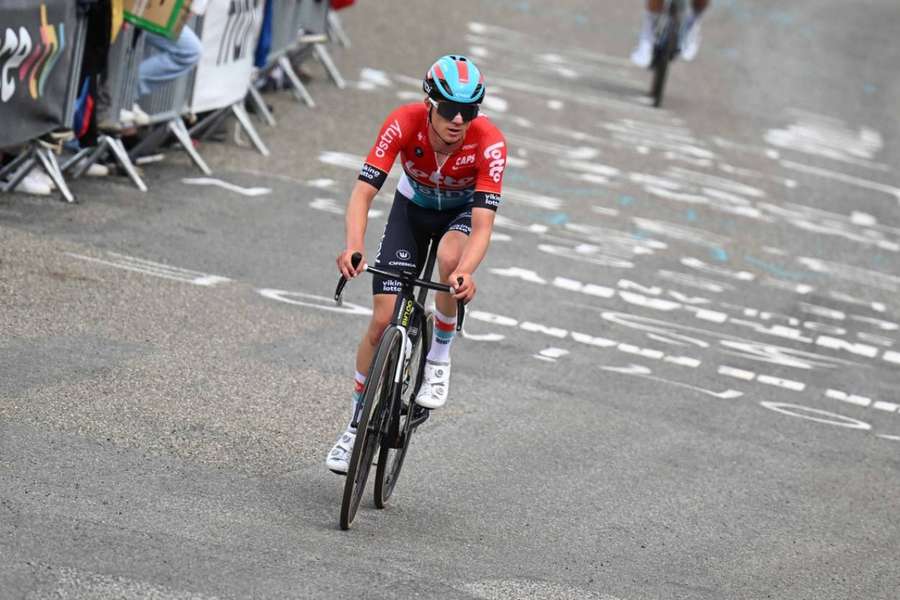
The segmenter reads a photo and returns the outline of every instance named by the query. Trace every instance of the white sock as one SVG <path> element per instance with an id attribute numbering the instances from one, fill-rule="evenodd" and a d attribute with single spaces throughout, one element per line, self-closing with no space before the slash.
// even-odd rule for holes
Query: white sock
<path id="1" fill-rule="evenodd" d="M 352 432 L 356 433 L 356 428 L 352 426 L 353 418 L 356 412 L 358 404 L 362 401 L 362 397 L 365 386 L 366 379 L 366 375 L 357 371 L 354 378 L 355 385 L 354 386 L 354 391 L 352 395 L 351 415 L 351 419 L 348 424 L 347 429 Z"/>
<path id="2" fill-rule="evenodd" d="M 456 316 L 450 317 L 443 314 L 435 308 L 434 315 L 434 324 L 432 341 L 430 349 L 426 359 L 432 362 L 448 363 L 450 359 L 449 355 L 450 347 L 455 336 L 455 328 L 457 320 Z"/>

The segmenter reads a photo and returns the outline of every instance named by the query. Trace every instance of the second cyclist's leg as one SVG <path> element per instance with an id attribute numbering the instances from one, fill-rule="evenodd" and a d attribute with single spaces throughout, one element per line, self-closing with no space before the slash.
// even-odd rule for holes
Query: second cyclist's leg
<path id="1" fill-rule="evenodd" d="M 634 64 L 643 68 L 649 67 L 652 62 L 656 27 L 665 5 L 665 0 L 647 0 L 646 5 L 646 9 L 643 15 L 639 35 L 638 44 L 631 55 L 631 59 Z"/>
<path id="2" fill-rule="evenodd" d="M 450 365 L 450 349 L 454 338 L 457 319 L 456 301 L 448 293 L 437 293 L 435 297 L 435 309 L 432 342 L 426 360 L 422 384 L 415 402 L 424 407 L 433 409 L 442 407 L 445 403 L 449 393 Z M 450 230 L 442 237 L 438 249 L 438 267 L 441 281 L 447 281 L 456 268 L 468 237 L 464 230 Z"/>
<path id="3" fill-rule="evenodd" d="M 351 396 L 351 409 L 349 421 L 345 430 L 339 435 L 338 439 L 327 456 L 326 465 L 332 471 L 343 474 L 347 472 L 356 436 L 356 427 L 354 427 L 354 420 L 365 389 L 366 377 L 382 334 L 390 322 L 395 302 L 395 296 L 391 294 L 374 294 L 373 299 L 373 314 L 368 327 L 358 347 L 356 359 L 356 369 L 353 392 Z"/>
<path id="4" fill-rule="evenodd" d="M 700 27 L 700 17 L 709 4 L 709 0 L 692 0 L 691 9 L 686 16 L 683 29 L 680 53 L 681 57 L 687 61 L 693 60 L 696 56 L 699 50 L 701 40 Z"/>

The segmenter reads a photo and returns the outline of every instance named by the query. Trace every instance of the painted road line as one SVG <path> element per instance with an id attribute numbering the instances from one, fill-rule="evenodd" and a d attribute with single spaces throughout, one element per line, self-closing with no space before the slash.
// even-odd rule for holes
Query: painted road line
<path id="1" fill-rule="evenodd" d="M 141 273 L 147 275 L 208 287 L 231 282 L 232 280 L 226 277 L 194 271 L 115 253 L 108 253 L 110 260 L 71 253 L 64 253 L 68 256 L 82 260 L 98 263 L 117 268 Z"/>
<path id="2" fill-rule="evenodd" d="M 246 188 L 215 178 L 184 178 L 181 182 L 190 185 L 214 186 L 246 196 L 252 197 L 270 194 L 272 190 L 270 188 L 258 187 Z"/>

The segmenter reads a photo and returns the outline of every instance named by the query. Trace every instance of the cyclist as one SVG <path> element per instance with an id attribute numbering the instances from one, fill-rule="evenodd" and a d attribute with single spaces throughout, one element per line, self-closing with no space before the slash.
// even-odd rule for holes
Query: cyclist
<path id="1" fill-rule="evenodd" d="M 341 275 L 350 279 L 361 273 L 365 258 L 355 270 L 350 258 L 357 251 L 365 256 L 364 241 L 368 212 L 374 198 L 385 181 L 398 154 L 403 169 L 377 255 L 376 266 L 389 270 L 423 270 L 429 237 L 440 237 L 437 255 L 440 280 L 454 286 L 454 294 L 437 293 L 432 344 L 426 359 L 422 384 L 415 401 L 424 408 L 435 409 L 444 405 L 449 391 L 450 363 L 449 351 L 455 332 L 456 300 L 470 301 L 477 292 L 473 274 L 488 250 L 495 216 L 501 201 L 502 178 L 506 162 L 506 142 L 501 132 L 487 117 L 477 115 L 485 94 L 484 78 L 475 64 L 465 56 L 447 55 L 438 59 L 429 69 L 423 81 L 424 101 L 401 106 L 387 116 L 352 191 L 346 213 L 346 248 L 336 259 Z M 358 347 L 353 402 L 354 416 L 362 395 L 366 376 L 380 337 L 391 320 L 396 296 L 400 291 L 400 281 L 373 276 L 373 316 Z M 356 434 L 352 420 L 327 456 L 326 466 L 336 473 L 346 473 Z"/>
<path id="2" fill-rule="evenodd" d="M 647 0 L 640 31 L 638 44 L 631 56 L 632 62 L 639 67 L 646 68 L 652 64 L 656 26 L 665 7 L 665 0 Z M 700 44 L 700 17 L 709 4 L 709 0 L 691 0 L 691 10 L 687 12 L 681 33 L 680 56 L 687 61 L 692 61 L 697 55 Z"/>

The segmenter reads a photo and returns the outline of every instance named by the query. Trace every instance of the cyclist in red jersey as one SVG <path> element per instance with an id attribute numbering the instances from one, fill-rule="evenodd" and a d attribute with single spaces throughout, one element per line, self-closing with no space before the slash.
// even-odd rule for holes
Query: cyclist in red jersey
<path id="1" fill-rule="evenodd" d="M 437 293 L 432 345 L 427 357 L 422 385 L 415 402 L 430 410 L 444 406 L 449 390 L 450 363 L 449 352 L 456 327 L 456 300 L 470 301 L 477 291 L 473 274 L 485 256 L 490 242 L 495 214 L 501 202 L 502 177 L 506 165 L 507 147 L 502 133 L 487 117 L 477 115 L 485 93 L 484 79 L 475 64 L 464 56 L 446 55 L 437 60 L 428 71 L 423 82 L 425 101 L 401 106 L 388 115 L 365 162 L 350 197 L 346 213 L 346 248 L 337 258 L 338 270 L 349 279 L 361 273 L 365 258 L 364 240 L 370 206 L 399 155 L 402 172 L 376 259 L 376 266 L 389 270 L 423 270 L 429 237 L 440 237 L 437 256 L 440 280 L 454 286 L 454 294 Z M 400 282 L 377 276 L 373 278 L 373 315 L 357 351 L 353 410 L 355 414 L 365 383 L 365 379 L 381 335 L 390 322 Z M 350 423 L 327 456 L 326 465 L 334 472 L 346 474 L 356 432 Z M 350 258 L 358 251 L 364 258 L 355 270 Z"/>

